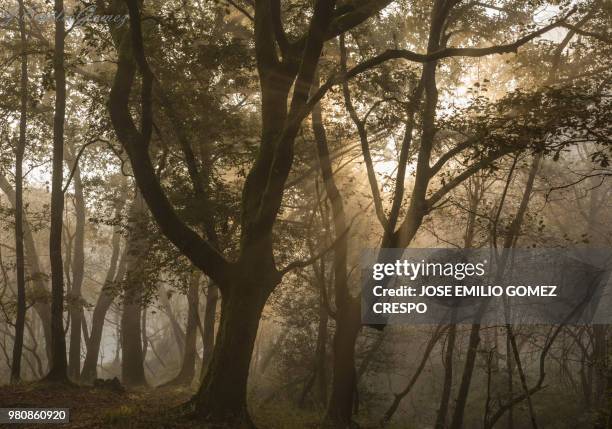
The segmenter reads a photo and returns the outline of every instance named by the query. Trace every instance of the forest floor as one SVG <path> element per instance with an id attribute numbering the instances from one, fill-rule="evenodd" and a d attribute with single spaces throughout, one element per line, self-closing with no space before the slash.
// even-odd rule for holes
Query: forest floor
<path id="1" fill-rule="evenodd" d="M 121 393 L 111 389 L 77 385 L 69 386 L 40 383 L 25 383 L 20 385 L 0 386 L 0 408 L 16 407 L 61 408 L 70 408 L 70 423 L 54 425 L 44 424 L 25 424 L 0 426 L 10 428 L 43 428 L 48 429 L 52 427 L 71 428 L 101 428 L 126 429 L 205 428 L 198 421 L 185 417 L 181 405 L 186 403 L 194 392 L 185 388 L 155 388 L 132 390 Z M 318 428 L 317 419 L 314 415 L 306 415 L 302 413 L 287 416 L 285 411 L 279 420 L 279 410 L 271 407 L 265 410 L 260 410 L 254 418 L 258 427 L 269 429 L 279 429 Z"/>
<path id="2" fill-rule="evenodd" d="M 195 422 L 183 418 L 179 419 L 179 406 L 187 401 L 193 393 L 187 389 L 173 388 L 145 389 L 128 391 L 121 393 L 110 389 L 85 386 L 71 386 L 37 383 L 28 383 L 20 385 L 0 387 L 0 408 L 19 407 L 70 408 L 70 423 L 57 425 L 63 428 L 144 428 L 151 429 L 176 427 L 181 428 L 196 427 Z M 21 428 L 49 428 L 49 425 L 20 424 L 11 426 Z"/>

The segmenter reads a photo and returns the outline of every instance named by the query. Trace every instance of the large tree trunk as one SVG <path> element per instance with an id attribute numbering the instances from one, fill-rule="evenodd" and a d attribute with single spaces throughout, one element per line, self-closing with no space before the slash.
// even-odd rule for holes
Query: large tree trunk
<path id="1" fill-rule="evenodd" d="M 19 135 L 16 150 L 15 185 L 16 204 L 15 211 L 15 224 L 17 292 L 17 308 L 15 326 L 15 336 L 12 356 L 11 375 L 11 382 L 15 383 L 21 381 L 21 362 L 23 346 L 26 311 L 26 296 L 24 247 L 23 216 L 23 161 L 26 142 L 28 83 L 27 42 L 25 30 L 25 12 L 23 0 L 19 0 L 19 24 L 21 56 L 21 72 L 20 87 L 21 97 Z"/>
<path id="2" fill-rule="evenodd" d="M 200 273 L 194 270 L 190 277 L 190 283 L 187 295 L 188 305 L 188 311 L 185 338 L 183 356 L 181 368 L 177 376 L 165 384 L 166 386 L 183 385 L 187 385 L 191 384 L 195 373 L 196 353 L 196 344 L 198 328 L 199 294 L 199 285 Z"/>
<path id="3" fill-rule="evenodd" d="M 254 427 L 248 412 L 246 399 L 248 374 L 260 318 L 266 301 L 272 288 L 270 284 L 249 281 L 245 274 L 241 280 L 225 289 L 221 303 L 221 318 L 211 361 L 200 388 L 193 399 L 196 415 L 205 421 L 216 424 L 224 424 L 237 429 Z"/>
<path id="4" fill-rule="evenodd" d="M 68 374 L 71 379 L 78 381 L 80 373 L 81 340 L 83 309 L 81 291 L 84 275 L 84 264 L 85 260 L 84 243 L 86 215 L 82 181 L 79 166 L 75 164 L 74 169 L 73 183 L 75 196 L 74 203 L 76 223 L 75 226 L 74 249 L 72 265 L 72 286 L 69 293 L 69 309 L 71 329 L 70 336 L 69 355 Z M 77 162 L 76 157 L 71 155 L 72 162 Z"/>
<path id="5" fill-rule="evenodd" d="M 133 212 L 134 216 L 130 221 L 136 226 L 130 233 L 130 247 L 127 251 L 128 257 L 126 278 L 124 284 L 124 294 L 121 321 L 121 339 L 122 361 L 121 370 L 122 380 L 125 385 L 133 387 L 146 385 L 146 381 L 144 369 L 143 346 L 141 326 L 142 306 L 142 291 L 143 261 L 147 254 L 148 242 L 142 219 L 144 208 L 144 201 L 139 193 L 135 198 L 135 208 Z"/>
<path id="6" fill-rule="evenodd" d="M 135 387 L 146 385 L 143 357 L 143 350 L 141 326 L 142 304 L 142 292 L 138 283 L 129 286 L 125 293 L 121 323 L 122 363 L 121 367 L 122 381 L 126 386 Z"/>
<path id="7" fill-rule="evenodd" d="M 52 317 L 51 324 L 52 358 L 48 380 L 63 382 L 68 381 L 66 351 L 66 347 L 63 324 L 64 298 L 64 285 L 62 255 L 62 233 L 64 204 L 63 179 L 64 124 L 65 118 L 66 92 L 66 85 L 64 63 L 64 50 L 65 28 L 63 19 L 55 19 L 55 36 L 54 67 L 56 94 L 53 133 L 52 189 L 51 200 L 51 218 L 49 247 L 51 267 L 52 300 L 51 309 Z M 63 16 L 64 10 L 63 0 L 55 0 L 55 16 Z"/>

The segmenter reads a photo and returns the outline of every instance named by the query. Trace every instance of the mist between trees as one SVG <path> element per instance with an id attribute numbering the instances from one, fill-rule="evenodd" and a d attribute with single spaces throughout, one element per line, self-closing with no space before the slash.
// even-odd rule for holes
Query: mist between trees
<path id="1" fill-rule="evenodd" d="M 441 247 L 491 249 L 503 271 L 515 248 L 611 247 L 610 177 L 612 12 L 609 0 L 550 1 L 386 0 L 300 2 L 275 0 L 181 1 L 74 1 L 2 1 L 0 90 L 0 384 L 0 406 L 47 406 L 36 400 L 47 392 L 74 403 L 71 414 L 82 427 L 172 427 L 291 428 L 309 427 L 486 428 L 608 428 L 612 423 L 612 336 L 608 325 L 514 326 L 510 325 L 362 326 L 359 257 L 365 248 Z M 31 16 L 78 16 L 92 11 L 101 16 L 130 17 L 120 25 L 108 20 L 34 20 Z M 87 414 L 87 398 L 108 398 Z"/>

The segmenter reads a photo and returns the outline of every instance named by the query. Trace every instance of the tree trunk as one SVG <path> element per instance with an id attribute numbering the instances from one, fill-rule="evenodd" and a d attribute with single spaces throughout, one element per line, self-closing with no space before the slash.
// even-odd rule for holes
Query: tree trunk
<path id="1" fill-rule="evenodd" d="M 144 370 L 143 347 L 141 326 L 142 306 L 142 293 L 143 261 L 146 257 L 148 242 L 142 219 L 144 210 L 144 201 L 139 193 L 135 198 L 135 207 L 130 220 L 135 226 L 130 232 L 131 236 L 129 241 L 130 247 L 127 251 L 128 256 L 127 271 L 124 286 L 123 310 L 121 318 L 122 382 L 127 386 L 133 387 L 146 385 L 146 380 Z"/>
<path id="2" fill-rule="evenodd" d="M 332 385 L 329 402 L 323 427 L 338 429 L 352 428 L 352 413 L 356 390 L 355 349 L 355 343 L 361 327 L 360 314 L 360 299 L 350 298 L 350 302 L 338 308 L 336 316 L 336 331 L 334 336 L 333 374 Z"/>
<path id="3" fill-rule="evenodd" d="M 328 331 L 328 326 L 329 314 L 322 297 L 320 297 L 319 304 L 319 321 L 317 339 L 317 343 L 315 359 L 315 389 L 318 400 L 325 406 L 327 403 L 327 353 Z M 322 285 L 322 287 L 326 287 L 326 285 Z"/>
<path id="4" fill-rule="evenodd" d="M 241 281 L 230 285 L 222 295 L 221 318 L 211 361 L 201 386 L 193 399 L 196 415 L 208 423 L 221 424 L 238 429 L 255 427 L 248 414 L 246 399 L 248 374 L 260 317 L 269 294 L 273 288 L 268 285 L 260 283 L 249 283 L 245 275 Z"/>
<path id="5" fill-rule="evenodd" d="M 121 281 L 125 275 L 127 262 L 127 243 L 124 250 L 115 277 L 108 277 L 114 274 L 114 268 L 112 262 L 104 285 L 96 303 L 92 317 L 90 337 L 87 346 L 87 351 L 81 375 L 82 382 L 92 382 L 97 376 L 97 364 L 102 336 L 106 315 L 115 298 L 116 293 L 106 289 L 110 286 Z M 116 252 L 119 253 L 119 234 L 117 231 L 116 239 L 117 245 Z"/>
<path id="6" fill-rule="evenodd" d="M 203 380 L 212 357 L 215 339 L 215 326 L 217 305 L 219 294 L 217 286 L 211 283 L 209 283 L 206 300 L 205 312 L 202 335 L 203 349 L 203 356 L 201 373 L 201 377 Z"/>
<path id="7" fill-rule="evenodd" d="M 74 168 L 73 182 L 75 197 L 74 203 L 76 222 L 75 231 L 73 261 L 72 262 L 72 287 L 69 294 L 69 303 L 71 330 L 70 337 L 68 375 L 73 381 L 78 381 L 80 373 L 81 340 L 82 318 L 83 312 L 81 291 L 84 275 L 84 264 L 85 260 L 84 245 L 86 214 L 82 180 L 79 168 L 77 164 Z M 72 157 L 74 162 L 77 162 L 76 157 Z"/>
<path id="8" fill-rule="evenodd" d="M 401 402 L 410 392 L 418 380 L 423 371 L 433 349 L 443 332 L 442 325 L 439 325 L 432 335 L 427 344 L 419 365 L 405 388 L 401 392 L 394 394 L 394 399 L 381 420 L 380 425 L 382 427 L 386 427 L 399 407 Z"/>
<path id="9" fill-rule="evenodd" d="M 450 425 L 450 429 L 461 429 L 463 424 L 465 409 L 474 368 L 476 360 L 477 352 L 480 341 L 480 323 L 473 323 L 471 326 L 466 360 L 462 377 L 460 384 Z M 477 211 L 481 202 L 482 194 L 482 184 L 481 179 L 476 177 L 471 180 L 468 185 L 469 209 L 464 238 L 464 247 L 467 249 L 473 248 L 474 235 Z"/>
<path id="10" fill-rule="evenodd" d="M 114 299 L 116 293 L 107 289 L 121 281 L 125 275 L 127 267 L 127 251 L 130 245 L 127 242 L 119 260 L 121 235 L 119 225 L 115 225 L 113 229 L 112 250 L 109 268 L 100 294 L 96 303 L 92 317 L 91 330 L 87 346 L 87 351 L 81 375 L 81 379 L 86 382 L 92 382 L 97 376 L 97 362 L 106 314 Z M 122 185 L 121 193 L 117 199 L 115 206 L 115 219 L 120 216 L 124 206 L 127 195 L 127 184 L 124 178 Z M 131 216 L 136 208 L 136 203 L 134 202 L 130 210 Z"/>
<path id="11" fill-rule="evenodd" d="M 92 382 L 97 376 L 97 364 L 103 330 L 106 314 L 115 298 L 115 292 L 107 289 L 122 280 L 125 275 L 127 264 L 127 250 L 130 244 L 126 243 L 124 250 L 119 261 L 120 245 L 121 237 L 119 224 L 113 228 L 112 251 L 109 268 L 92 316 L 91 330 L 87 344 L 87 351 L 81 374 L 81 380 L 85 382 Z M 124 181 L 124 186 L 120 198 L 118 198 L 115 208 L 115 215 L 116 219 L 120 215 L 125 203 L 126 190 Z M 131 210 L 135 210 L 136 204 L 134 203 Z"/>
<path id="12" fill-rule="evenodd" d="M 64 130 L 66 95 L 66 85 L 64 63 L 64 47 L 65 31 L 63 19 L 55 19 L 55 36 L 54 67 L 56 94 L 53 133 L 52 188 L 51 201 L 51 220 L 49 246 L 51 269 L 52 296 L 51 313 L 52 318 L 51 323 L 52 359 L 47 380 L 63 382 L 68 381 L 65 337 L 63 325 L 64 297 L 64 285 L 62 255 L 62 232 L 64 203 L 63 182 L 63 170 Z M 55 0 L 55 14 L 60 18 L 64 13 L 64 5 L 63 0 Z"/>
<path id="13" fill-rule="evenodd" d="M 447 338 L 447 348 L 444 360 L 445 370 L 444 381 L 440 404 L 437 414 L 435 426 L 436 429 L 444 429 L 446 425 L 450 399 L 452 390 L 453 374 L 453 357 L 455 346 L 456 333 L 457 333 L 456 317 L 457 307 L 454 307 L 452 311 L 451 323 L 449 328 L 449 332 Z"/>
<path id="14" fill-rule="evenodd" d="M 179 360 L 183 360 L 183 353 L 185 346 L 185 334 L 182 329 L 182 328 L 175 315 L 169 300 L 167 291 L 160 285 L 159 301 L 160 300 L 164 308 L 165 312 L 169 319 L 175 341 L 176 341 L 177 351 L 179 354 Z"/>
<path id="15" fill-rule="evenodd" d="M 463 426 L 464 415 L 473 373 L 476 361 L 478 349 L 480 342 L 480 331 L 481 325 L 478 323 L 474 323 L 471 327 L 467 354 L 461 381 L 458 392 L 453 415 L 450 427 L 452 429 L 461 429 Z"/>
<path id="16" fill-rule="evenodd" d="M 135 387 L 146 385 L 143 360 L 142 334 L 141 330 L 142 300 L 142 292 L 139 284 L 131 283 L 125 293 L 121 323 L 122 362 L 121 369 L 122 381 L 126 386 Z"/>
<path id="17" fill-rule="evenodd" d="M 187 294 L 188 306 L 188 312 L 184 347 L 182 363 L 180 371 L 178 375 L 170 381 L 164 384 L 165 386 L 186 385 L 191 384 L 195 373 L 196 353 L 196 344 L 198 328 L 199 294 L 199 285 L 200 273 L 197 271 L 191 272 L 189 289 Z"/>
<path id="18" fill-rule="evenodd" d="M 35 300 L 33 307 L 41 319 L 43 332 L 45 340 L 45 348 L 48 361 L 51 362 L 51 308 L 47 299 L 44 298 L 49 294 L 43 273 L 40 267 L 41 266 L 33 236 L 27 220 L 24 213 L 22 220 L 23 233 L 25 248 L 25 255 L 29 269 L 29 273 L 32 280 L 34 292 L 35 295 L 43 298 Z M 16 193 L 4 175 L 0 175 L 0 188 L 6 195 L 14 210 L 16 210 Z"/>
<path id="19" fill-rule="evenodd" d="M 146 356 L 147 356 L 149 340 L 147 334 L 147 307 L 146 303 L 141 309 L 141 328 L 140 333 L 141 331 L 142 351 L 142 360 L 144 365 L 146 366 Z"/>
<path id="20" fill-rule="evenodd" d="M 329 318 L 328 311 L 322 296 L 322 291 L 319 301 L 319 315 L 317 333 L 316 345 L 314 357 L 313 373 L 306 381 L 302 390 L 298 404 L 302 408 L 305 406 L 306 400 L 313 387 L 315 391 L 314 398 L 315 402 L 325 407 L 327 403 L 327 373 L 326 356 L 328 333 L 328 322 Z M 323 281 L 321 287 L 326 287 Z"/>
<path id="21" fill-rule="evenodd" d="M 602 417 L 606 415 L 606 407 L 610 399 L 608 396 L 608 373 L 610 373 L 607 341 L 608 343 L 608 325 L 597 324 L 592 326 L 592 340 L 593 344 L 592 357 L 592 369 L 595 373 L 592 394 L 597 412 L 602 414 Z M 587 232 L 589 240 L 592 246 L 604 246 L 601 239 L 602 234 L 598 233 L 602 224 L 601 213 L 606 206 L 602 203 L 606 200 L 607 193 L 600 190 L 598 182 L 594 176 L 590 181 L 591 186 L 589 200 L 589 209 L 587 213 Z"/>
<path id="22" fill-rule="evenodd" d="M 26 298 L 23 219 L 23 161 L 26 143 L 28 83 L 27 43 L 25 29 L 25 12 L 23 0 L 19 0 L 19 24 L 21 56 L 21 73 L 20 86 L 21 98 L 19 132 L 19 137 L 16 149 L 15 186 L 16 203 L 15 212 L 15 224 L 17 292 L 17 308 L 15 326 L 15 336 L 12 356 L 11 375 L 11 383 L 18 383 L 21 379 L 21 362 L 23 346 L 26 311 Z"/>

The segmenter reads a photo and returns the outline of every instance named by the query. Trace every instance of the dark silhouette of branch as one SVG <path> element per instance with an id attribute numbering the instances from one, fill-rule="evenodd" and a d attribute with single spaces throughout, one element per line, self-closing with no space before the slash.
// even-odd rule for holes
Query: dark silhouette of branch
<path id="1" fill-rule="evenodd" d="M 70 173 L 67 182 L 64 187 L 62 191 L 64 193 L 66 192 L 70 184 L 78 166 L 81 157 L 85 149 L 89 146 L 95 143 L 100 142 L 111 144 L 108 140 L 101 139 L 96 137 L 83 145 L 79 150 L 76 156 Z"/>
<path id="2" fill-rule="evenodd" d="M 227 0 L 228 3 L 239 11 L 246 17 L 251 21 L 254 21 L 254 17 L 244 8 L 238 4 L 233 0 Z"/>

